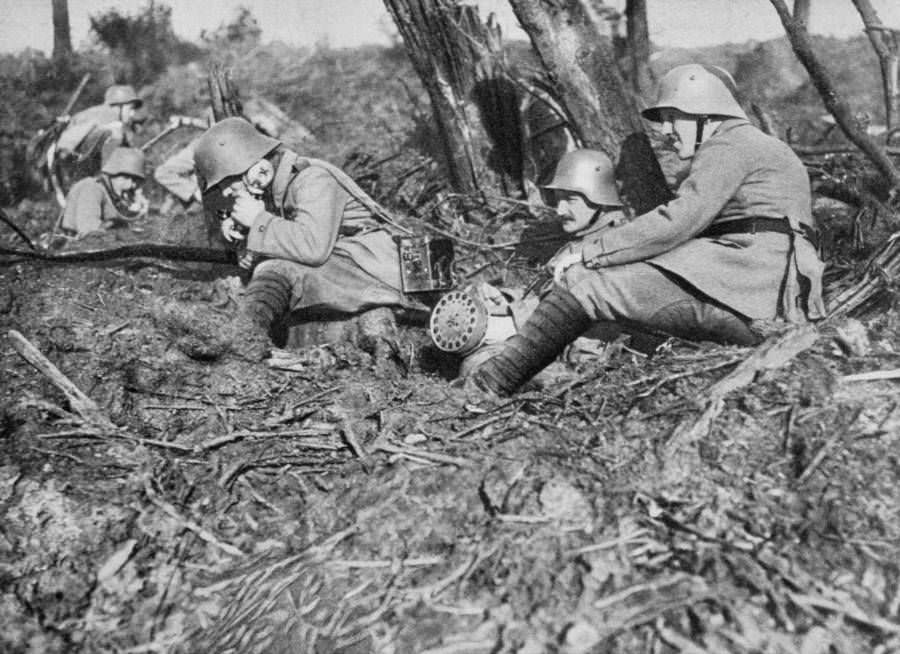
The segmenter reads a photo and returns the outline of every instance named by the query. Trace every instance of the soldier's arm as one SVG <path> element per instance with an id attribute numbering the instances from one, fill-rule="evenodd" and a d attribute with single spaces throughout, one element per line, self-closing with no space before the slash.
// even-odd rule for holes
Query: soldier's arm
<path id="1" fill-rule="evenodd" d="M 263 211 L 254 221 L 247 236 L 247 249 L 266 256 L 283 258 L 312 266 L 322 265 L 331 255 L 342 223 L 344 208 L 349 198 L 348 194 L 326 170 L 312 165 L 298 175 L 288 190 L 284 205 L 295 210 L 291 221 Z"/>
<path id="2" fill-rule="evenodd" d="M 623 264 L 643 260 L 668 251 L 694 237 L 711 224 L 740 186 L 746 174 L 744 163 L 733 147 L 726 143 L 709 141 L 705 144 L 694 160 L 690 173 L 679 188 L 673 200 L 622 225 L 606 230 L 584 243 L 584 260 L 587 265 L 597 267 Z"/>
<path id="3" fill-rule="evenodd" d="M 195 167 L 193 157 L 194 149 L 191 144 L 175 153 L 154 170 L 154 178 L 157 182 L 181 201 L 186 203 L 195 198 L 199 190 L 195 172 Z"/>

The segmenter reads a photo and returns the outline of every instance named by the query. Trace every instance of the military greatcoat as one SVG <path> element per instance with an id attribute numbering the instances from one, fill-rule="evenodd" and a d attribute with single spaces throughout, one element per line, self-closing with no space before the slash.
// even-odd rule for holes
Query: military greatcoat
<path id="1" fill-rule="evenodd" d="M 643 262 L 670 273 L 729 309 L 751 319 L 772 319 L 779 317 L 795 323 L 824 317 L 822 295 L 822 273 L 824 265 L 808 235 L 817 232 L 812 212 L 810 188 L 806 168 L 787 144 L 765 134 L 743 119 L 727 119 L 698 149 L 692 161 L 690 171 L 673 200 L 626 223 L 603 230 L 583 245 L 584 266 L 598 269 Z M 727 233 L 707 238 L 702 233 L 712 225 L 752 217 L 785 219 L 791 227 L 791 234 L 763 231 L 755 233 Z"/>
<path id="2" fill-rule="evenodd" d="M 281 149 L 270 193 L 275 209 L 261 212 L 249 228 L 246 245 L 249 252 L 268 258 L 256 267 L 254 275 L 272 268 L 291 279 L 294 289 L 291 310 L 314 308 L 352 313 L 376 306 L 408 304 L 402 292 L 399 256 L 389 226 L 377 221 L 358 199 L 363 192 L 359 187 L 347 188 L 334 177 L 324 162 L 310 158 L 303 158 L 289 150 Z"/>
<path id="3" fill-rule="evenodd" d="M 125 218 L 118 210 L 111 197 L 109 191 L 99 177 L 88 177 L 80 180 L 73 185 L 66 198 L 66 205 L 59 224 L 63 232 L 80 237 L 92 232 L 98 231 L 119 222 L 124 222 Z"/>

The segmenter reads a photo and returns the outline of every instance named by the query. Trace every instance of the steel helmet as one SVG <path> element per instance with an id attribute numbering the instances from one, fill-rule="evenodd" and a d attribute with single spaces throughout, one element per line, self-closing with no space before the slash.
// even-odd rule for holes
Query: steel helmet
<path id="1" fill-rule="evenodd" d="M 215 124 L 198 139 L 194 156 L 194 162 L 201 189 L 204 192 L 229 177 L 243 174 L 258 161 L 281 144 L 279 140 L 263 135 L 244 118 L 230 117 Z"/>
<path id="2" fill-rule="evenodd" d="M 553 178 L 550 183 L 544 186 L 544 189 L 573 191 L 580 193 L 594 204 L 623 207 L 616 183 L 613 163 L 605 153 L 591 149 L 580 149 L 563 154 L 558 163 Z"/>
<path id="3" fill-rule="evenodd" d="M 643 117 L 655 122 L 661 122 L 660 110 L 666 108 L 675 109 L 688 114 L 699 115 L 715 115 L 747 119 L 746 114 L 736 99 L 737 88 L 733 77 L 725 70 L 716 66 L 697 64 L 688 64 L 674 68 L 664 75 L 660 83 L 657 103 L 642 111 Z"/>
<path id="4" fill-rule="evenodd" d="M 131 85 L 114 85 L 107 88 L 104 97 L 105 104 L 113 106 L 128 104 L 135 104 L 137 108 L 144 103 Z"/>
<path id="5" fill-rule="evenodd" d="M 128 175 L 142 180 L 145 179 L 145 157 L 142 151 L 134 148 L 120 147 L 116 147 L 108 156 L 102 165 L 101 170 L 104 173 L 110 175 Z"/>

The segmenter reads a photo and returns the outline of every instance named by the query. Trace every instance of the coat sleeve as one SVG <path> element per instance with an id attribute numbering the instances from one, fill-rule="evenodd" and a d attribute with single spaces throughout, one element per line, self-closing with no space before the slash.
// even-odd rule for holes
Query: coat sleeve
<path id="1" fill-rule="evenodd" d="M 98 183 L 85 183 L 74 185 L 67 198 L 61 226 L 74 232 L 80 237 L 103 228 L 103 207 L 106 193 Z"/>
<path id="2" fill-rule="evenodd" d="M 746 175 L 745 163 L 731 144 L 723 142 L 708 141 L 697 153 L 688 176 L 681 184 L 674 199 L 620 226 L 614 227 L 585 242 L 584 249 L 584 263 L 591 267 L 601 267 L 641 261 L 668 251 L 694 237 L 711 224 L 726 204 L 736 193 Z"/>
<path id="3" fill-rule="evenodd" d="M 194 142 L 177 152 L 162 163 L 154 172 L 154 178 L 157 182 L 181 201 L 186 203 L 192 200 L 199 189 L 195 173 L 194 158 Z"/>
<path id="4" fill-rule="evenodd" d="M 350 196 L 325 169 L 311 166 L 298 175 L 288 187 L 284 203 L 285 210 L 293 212 L 293 220 L 288 220 L 264 211 L 255 220 L 248 235 L 247 250 L 267 256 L 286 259 L 312 266 L 322 265 L 331 255 L 342 223 L 344 208 Z M 282 198 L 275 198 L 276 203 Z"/>

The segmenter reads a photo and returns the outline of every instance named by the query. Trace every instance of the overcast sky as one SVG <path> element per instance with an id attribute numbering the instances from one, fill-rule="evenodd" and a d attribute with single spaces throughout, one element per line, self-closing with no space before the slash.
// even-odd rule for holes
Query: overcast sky
<path id="1" fill-rule="evenodd" d="M 280 40 L 292 45 L 308 46 L 325 42 L 334 47 L 350 47 L 366 43 L 388 44 L 394 30 L 382 0 L 217 0 L 156 0 L 171 7 L 173 25 L 179 36 L 195 41 L 204 29 L 211 30 L 233 18 L 241 5 L 248 7 L 260 22 L 264 40 Z M 651 40 L 662 46 L 698 46 L 755 39 L 762 40 L 783 35 L 781 25 L 769 0 L 648 0 Z M 0 0 L 0 51 L 9 52 L 31 47 L 50 53 L 52 48 L 51 0 Z M 861 22 L 851 0 L 814 0 L 811 27 L 813 32 L 845 36 L 861 33 Z M 150 0 L 69 0 L 72 39 L 76 47 L 88 38 L 88 17 L 113 7 L 132 14 L 147 5 Z M 485 18 L 490 11 L 496 13 L 508 38 L 525 38 L 516 22 L 507 0 L 474 0 Z M 889 27 L 900 29 L 900 0 L 871 0 L 883 23 Z M 625 0 L 608 0 L 607 4 L 622 8 Z"/>

